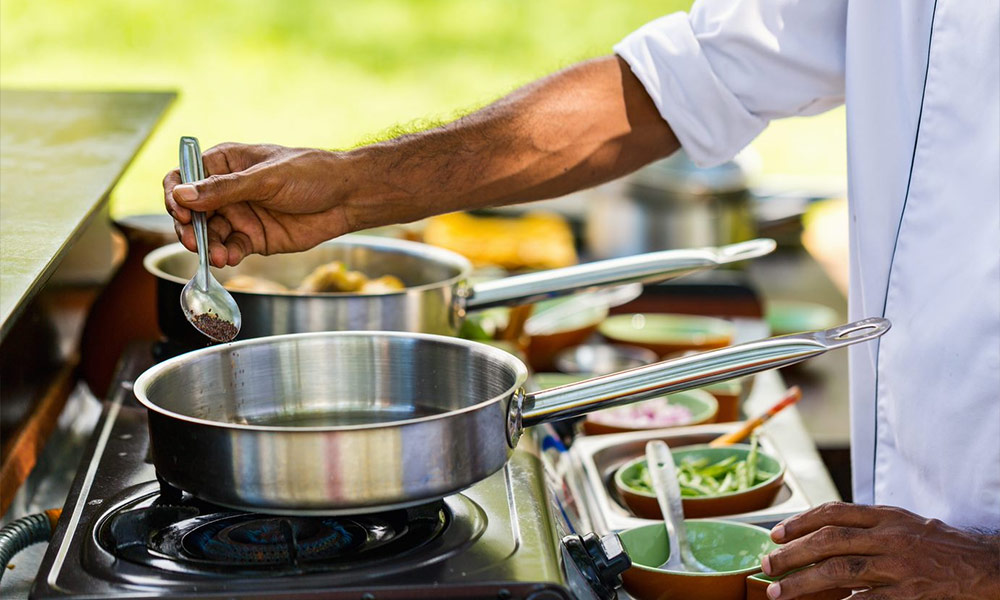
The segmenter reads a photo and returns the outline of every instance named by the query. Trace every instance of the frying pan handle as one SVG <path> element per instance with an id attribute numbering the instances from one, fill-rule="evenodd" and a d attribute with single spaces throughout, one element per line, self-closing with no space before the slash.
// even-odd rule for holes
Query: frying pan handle
<path id="1" fill-rule="evenodd" d="M 608 408 L 698 387 L 796 363 L 844 346 L 876 339 L 890 329 L 890 322 L 883 318 L 870 318 L 826 330 L 769 338 L 653 364 L 525 395 L 519 420 L 524 427 L 579 416 L 595 410 Z"/>
<path id="2" fill-rule="evenodd" d="M 536 302 L 551 297 L 594 288 L 636 282 L 656 282 L 729 263 L 764 256 L 776 248 L 774 240 L 762 238 L 716 248 L 669 250 L 588 263 L 564 268 L 548 270 L 476 284 L 466 291 L 463 299 L 464 309 L 478 309 L 515 304 Z"/>

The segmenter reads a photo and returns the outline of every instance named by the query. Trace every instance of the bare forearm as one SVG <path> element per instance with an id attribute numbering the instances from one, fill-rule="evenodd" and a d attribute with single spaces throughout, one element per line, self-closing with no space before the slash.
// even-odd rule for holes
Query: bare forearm
<path id="1" fill-rule="evenodd" d="M 485 108 L 442 127 L 352 151 L 341 157 L 350 193 L 345 202 L 353 226 L 360 228 L 415 219 L 456 210 L 551 198 L 611 180 L 678 149 L 676 138 L 624 61 L 613 56 L 581 63 L 524 87 Z"/>

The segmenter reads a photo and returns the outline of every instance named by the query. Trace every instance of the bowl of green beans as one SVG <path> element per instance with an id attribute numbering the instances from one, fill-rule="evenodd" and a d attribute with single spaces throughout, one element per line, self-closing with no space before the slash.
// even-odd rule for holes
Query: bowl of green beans
<path id="1" fill-rule="evenodd" d="M 750 444 L 738 444 L 722 447 L 710 447 L 706 445 L 685 446 L 672 449 L 686 518 L 702 518 L 747 513 L 771 506 L 782 487 L 785 470 L 784 464 L 777 458 L 760 450 L 755 435 Z M 616 470 L 614 483 L 622 503 L 637 517 L 662 520 L 646 462 L 646 458 L 642 456 L 627 462 Z"/>

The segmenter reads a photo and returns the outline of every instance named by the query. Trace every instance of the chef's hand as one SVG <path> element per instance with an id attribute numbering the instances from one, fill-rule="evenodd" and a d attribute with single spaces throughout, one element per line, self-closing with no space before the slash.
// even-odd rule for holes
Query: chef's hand
<path id="1" fill-rule="evenodd" d="M 197 251 L 191 219 L 191 209 L 208 213 L 208 238 L 211 263 L 216 266 L 235 265 L 251 253 L 268 254 L 305 250 L 321 242 L 353 230 L 342 200 L 348 187 L 344 177 L 338 177 L 340 154 L 314 149 L 300 149 L 271 145 L 249 145 L 228 143 L 211 148 L 202 155 L 208 178 L 193 184 L 182 184 L 178 169 L 169 172 L 163 182 L 167 212 L 173 216 L 178 237 L 188 250 Z"/>
<path id="2" fill-rule="evenodd" d="M 835 588 L 866 589 L 852 596 L 852 600 L 897 599 L 973 599 L 1000 598 L 1000 536 L 969 532 L 951 527 L 937 520 L 926 519 L 897 507 L 828 503 L 779 523 L 772 531 L 771 539 L 784 545 L 763 559 L 762 568 L 767 575 L 779 576 L 792 570 L 815 564 L 771 584 L 766 591 L 770 598 L 784 600 Z"/>

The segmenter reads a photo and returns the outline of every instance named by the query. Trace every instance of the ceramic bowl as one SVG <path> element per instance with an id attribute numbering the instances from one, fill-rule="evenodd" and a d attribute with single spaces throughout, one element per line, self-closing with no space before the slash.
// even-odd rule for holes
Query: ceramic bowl
<path id="1" fill-rule="evenodd" d="M 672 425 L 667 427 L 682 427 L 714 422 L 718 409 L 718 402 L 710 393 L 700 390 L 690 390 L 644 401 L 636 404 L 661 403 L 684 406 L 690 411 L 691 416 L 689 421 Z M 661 425 L 653 426 L 631 422 L 626 419 L 613 416 L 624 409 L 612 408 L 588 414 L 583 423 L 583 432 L 589 435 L 595 435 L 641 431 L 666 428 Z"/>
<path id="2" fill-rule="evenodd" d="M 682 498 L 686 518 L 702 518 L 738 514 L 756 511 L 770 506 L 781 489 L 785 471 L 784 464 L 771 455 L 758 451 L 758 464 L 761 469 L 775 474 L 768 479 L 744 491 L 727 493 L 714 496 Z M 636 517 L 659 520 L 663 518 L 658 505 L 655 494 L 630 487 L 624 483 L 647 460 L 642 456 L 627 462 L 617 469 L 614 476 L 614 485 L 623 503 Z M 675 462 L 679 463 L 685 459 L 707 458 L 713 463 L 734 454 L 745 459 L 751 448 L 746 444 L 735 444 L 727 447 L 711 448 L 706 445 L 687 446 L 671 449 Z"/>
<path id="3" fill-rule="evenodd" d="M 761 573 L 756 573 L 746 578 L 746 600 L 770 600 L 766 593 L 767 586 L 772 582 L 780 580 L 781 578 L 770 577 Z M 834 589 L 821 592 L 799 596 L 799 600 L 841 600 L 849 597 L 852 593 L 852 589 Z"/>
<path id="4" fill-rule="evenodd" d="M 657 568 L 668 559 L 669 546 L 664 525 L 660 522 L 623 531 L 619 534 L 625 549 L 634 564 L 622 575 L 625 591 L 638 600 L 745 600 L 747 576 L 760 571 L 760 559 L 777 547 L 770 539 L 768 530 L 757 526 L 743 523 L 715 520 L 684 520 L 693 554 L 700 562 L 717 571 L 709 573 L 695 573 L 664 570 Z"/>
<path id="5" fill-rule="evenodd" d="M 765 319 L 768 323 L 773 335 L 783 335 L 830 328 L 838 324 L 840 320 L 837 311 L 830 307 L 821 304 L 805 302 L 776 300 L 768 302 L 765 313 Z"/>
<path id="6" fill-rule="evenodd" d="M 649 349 L 663 357 L 674 354 L 690 351 L 703 351 L 728 346 L 732 341 L 734 330 L 733 325 L 725 320 L 708 317 L 676 314 L 638 313 L 612 316 L 601 323 L 598 330 L 604 337 L 616 343 L 632 345 Z"/>
<path id="7" fill-rule="evenodd" d="M 525 332 L 529 339 L 526 350 L 528 362 L 536 372 L 555 370 L 555 356 L 564 349 L 582 344 L 596 331 L 599 325 L 608 315 L 608 307 L 599 305 L 552 320 L 547 320 L 539 332 L 532 332 L 540 317 L 544 316 L 546 310 L 555 308 L 569 299 L 567 298 L 559 298 L 538 303 L 535 308 L 535 312 L 525 325 Z"/>
<path id="8" fill-rule="evenodd" d="M 593 374 L 597 375 L 614 373 L 633 368 L 650 364 L 658 360 L 658 356 L 653 352 L 647 349 L 634 346 L 603 344 L 598 343 L 573 346 L 560 351 L 555 358 L 555 366 L 560 372 L 569 373 Z"/>

